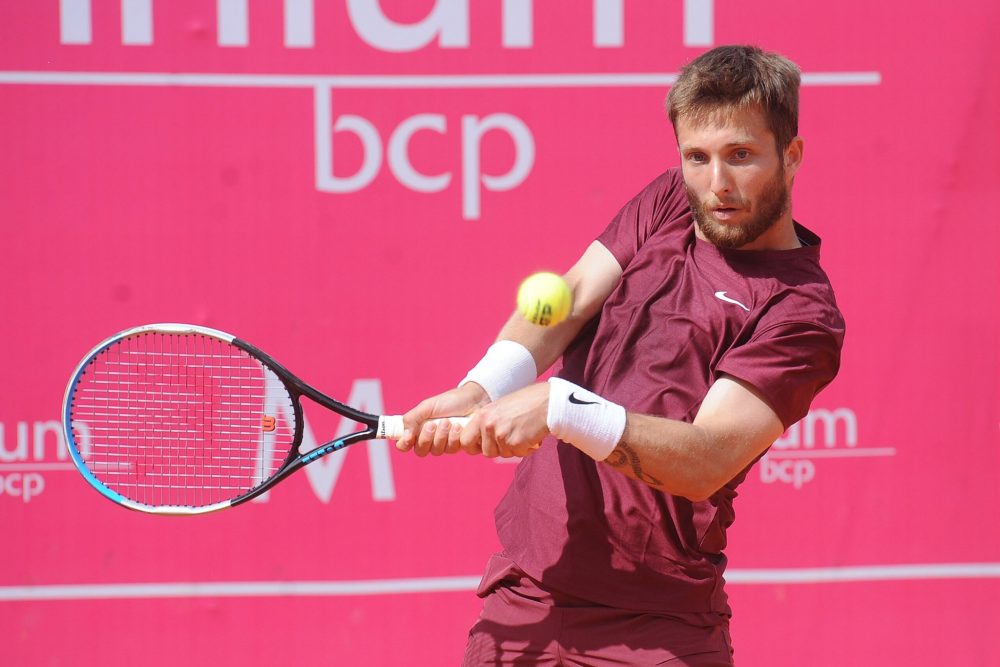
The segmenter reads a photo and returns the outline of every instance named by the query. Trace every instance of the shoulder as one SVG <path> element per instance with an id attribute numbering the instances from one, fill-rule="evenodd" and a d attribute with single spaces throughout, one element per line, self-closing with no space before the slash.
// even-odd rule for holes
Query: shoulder
<path id="1" fill-rule="evenodd" d="M 716 368 L 716 372 L 731 375 L 752 385 L 778 415 L 786 429 L 804 416 L 814 396 L 835 378 L 839 371 L 845 334 L 845 323 L 828 280 L 787 284 L 771 292 L 751 327 L 745 330 L 745 338 L 727 351 Z"/>
<path id="2" fill-rule="evenodd" d="M 844 322 L 831 281 L 820 263 L 821 238 L 796 222 L 796 232 L 803 243 L 803 247 L 789 250 L 734 250 L 711 247 L 705 254 L 723 264 L 745 280 L 755 306 L 756 318 L 756 330 L 791 322 L 809 323 L 817 327 L 828 330 L 836 336 L 843 336 Z"/>
<path id="3" fill-rule="evenodd" d="M 837 339 L 843 339 L 845 320 L 838 305 L 833 285 L 820 263 L 821 238 L 801 224 L 795 222 L 796 232 L 806 245 L 801 249 L 790 251 L 788 260 L 778 263 L 778 276 L 782 285 L 778 298 L 772 299 L 768 313 L 769 319 L 780 321 L 808 322 L 828 331 Z"/>
<path id="4" fill-rule="evenodd" d="M 770 299 L 758 325 L 758 329 L 789 323 L 808 324 L 828 332 L 837 339 L 843 339 L 845 327 L 845 320 L 836 300 L 834 289 L 823 273 L 814 280 L 786 284 Z"/>
<path id="5" fill-rule="evenodd" d="M 679 206 L 686 209 L 687 205 L 686 191 L 681 170 L 675 167 L 666 170 L 655 178 L 641 190 L 638 196 L 658 202 L 662 208 L 675 208 Z"/>
<path id="6" fill-rule="evenodd" d="M 663 172 L 646 185 L 620 209 L 597 240 L 610 250 L 623 268 L 627 266 L 649 239 L 672 230 L 681 231 L 691 225 L 690 210 L 680 169 L 672 168 Z"/>

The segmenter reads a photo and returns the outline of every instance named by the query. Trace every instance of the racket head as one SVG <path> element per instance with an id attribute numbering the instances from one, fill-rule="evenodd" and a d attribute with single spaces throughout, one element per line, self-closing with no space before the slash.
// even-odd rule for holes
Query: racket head
<path id="1" fill-rule="evenodd" d="M 226 508 L 255 496 L 274 482 L 296 458 L 304 429 L 298 391 L 285 380 L 282 368 L 233 336 L 214 329 L 192 325 L 167 323 L 146 325 L 121 332 L 97 345 L 77 366 L 66 388 L 63 405 L 63 430 L 70 456 L 86 480 L 107 498 L 130 509 L 159 514 L 200 514 Z"/>

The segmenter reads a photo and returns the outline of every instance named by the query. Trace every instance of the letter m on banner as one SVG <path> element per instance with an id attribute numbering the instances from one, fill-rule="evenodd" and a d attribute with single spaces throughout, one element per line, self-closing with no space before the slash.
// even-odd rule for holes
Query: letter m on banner
<path id="1" fill-rule="evenodd" d="M 373 501 L 395 501 L 396 495 L 389 446 L 386 440 L 369 440 L 366 444 Z M 347 454 L 356 446 L 334 453 L 313 462 L 303 468 L 310 485 L 318 499 L 329 504 Z M 346 403 L 358 409 L 374 414 L 383 414 L 384 410 L 380 379 L 359 379 L 354 381 Z M 303 414 L 303 441 L 301 447 L 302 452 L 309 452 L 319 445 L 308 422 Z M 358 429 L 357 424 L 348 418 L 342 418 L 335 435 L 338 438 Z M 281 407 L 275 400 L 275 408 L 282 418 L 291 423 L 295 419 L 286 400 Z M 266 502 L 269 497 L 269 491 L 250 502 Z M 278 386 L 273 389 L 274 395 L 284 395 L 284 387 Z M 268 384 L 268 396 L 273 392 Z"/>

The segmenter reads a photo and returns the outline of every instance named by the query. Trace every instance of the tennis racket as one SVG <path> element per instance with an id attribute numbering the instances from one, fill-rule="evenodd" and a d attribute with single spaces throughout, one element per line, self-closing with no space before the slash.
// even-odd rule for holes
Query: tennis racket
<path id="1" fill-rule="evenodd" d="M 261 494 L 303 466 L 357 442 L 373 439 L 400 439 L 403 429 L 402 416 L 377 416 L 350 407 L 310 387 L 262 351 L 244 341 L 217 330 L 186 324 L 151 324 L 124 331 L 100 343 L 78 365 L 67 387 L 63 407 L 63 430 L 71 458 L 86 480 L 107 498 L 129 509 L 158 514 L 197 515 L 239 505 Z M 303 396 L 358 423 L 362 428 L 306 452 L 300 451 L 304 432 L 301 401 Z M 468 420 L 451 418 L 457 424 Z"/>

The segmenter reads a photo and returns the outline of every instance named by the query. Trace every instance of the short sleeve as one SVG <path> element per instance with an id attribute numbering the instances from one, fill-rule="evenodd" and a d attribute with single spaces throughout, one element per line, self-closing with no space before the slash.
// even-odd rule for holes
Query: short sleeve
<path id="1" fill-rule="evenodd" d="M 682 177 L 679 169 L 670 169 L 656 178 L 626 204 L 620 210 L 597 239 L 603 245 L 611 252 L 622 268 L 626 268 L 644 242 L 666 223 L 677 220 L 690 212 Z"/>
<path id="2" fill-rule="evenodd" d="M 843 337 L 841 332 L 835 332 L 808 322 L 786 322 L 768 328 L 758 333 L 746 344 L 731 349 L 716 367 L 716 374 L 729 374 L 752 385 L 777 414 L 787 429 L 806 415 L 814 397 L 833 380 L 839 370 Z"/>

